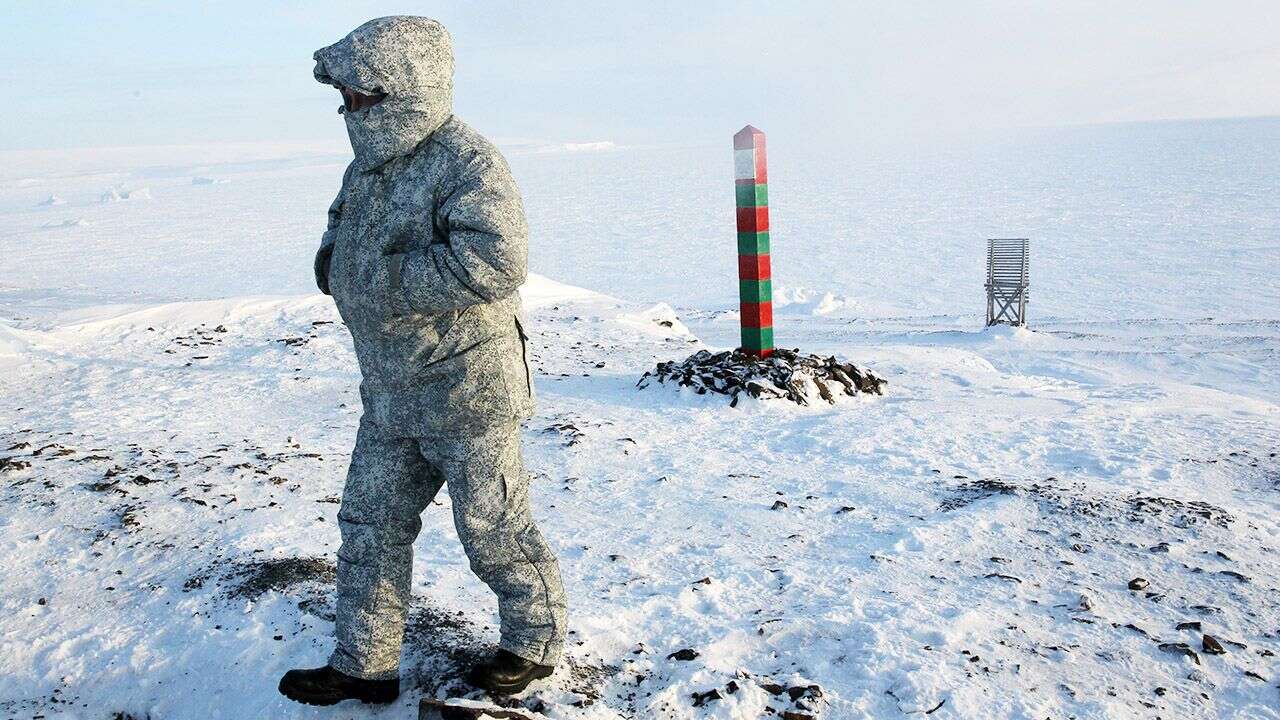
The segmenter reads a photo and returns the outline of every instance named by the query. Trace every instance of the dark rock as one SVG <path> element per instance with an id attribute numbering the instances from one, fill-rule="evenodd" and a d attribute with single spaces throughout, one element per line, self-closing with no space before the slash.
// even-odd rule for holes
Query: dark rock
<path id="1" fill-rule="evenodd" d="M 1138 633 L 1144 636 L 1150 637 L 1149 633 L 1140 627 L 1132 623 L 1128 623 L 1122 626 L 1123 628 L 1129 629 Z M 1120 627 L 1117 623 L 1112 625 L 1116 627 Z"/>
<path id="2" fill-rule="evenodd" d="M 1181 654 L 1189 657 L 1198 665 L 1201 663 L 1198 655 L 1188 644 L 1179 642 L 1180 643 L 1159 643 L 1158 648 L 1164 652 L 1174 654 Z"/>
<path id="3" fill-rule="evenodd" d="M 773 510 L 778 510 L 788 508 L 789 506 L 787 503 L 781 500 L 776 500 L 773 504 L 770 509 Z"/>
<path id="4" fill-rule="evenodd" d="M 1132 578 L 1128 583 L 1128 589 L 1135 591 L 1139 591 L 1143 590 L 1149 586 L 1149 581 L 1141 577 Z"/>
<path id="5" fill-rule="evenodd" d="M 693 707 L 700 707 L 714 700 L 724 699 L 718 689 L 712 689 L 701 693 L 697 692 L 692 693 L 693 703 Z"/>
<path id="6" fill-rule="evenodd" d="M 1219 655 L 1226 654 L 1226 650 L 1218 640 L 1209 634 L 1202 635 L 1202 651 L 1211 655 Z"/>
<path id="7" fill-rule="evenodd" d="M 1136 514 L 1149 514 L 1155 516 L 1169 515 L 1175 527 L 1187 528 L 1206 522 L 1225 528 L 1234 522 L 1234 517 L 1224 509 L 1201 501 L 1185 501 L 1172 498 L 1151 496 L 1133 496 L 1127 503 L 1131 511 Z"/>
<path id="8" fill-rule="evenodd" d="M 14 457 L 0 457 L 0 472 L 7 471 L 13 471 L 25 469 L 30 467 L 30 461 L 20 460 Z"/>
<path id="9" fill-rule="evenodd" d="M 691 648 L 685 648 L 672 653 L 667 656 L 668 659 L 672 659 L 680 661 L 691 661 L 699 657 L 699 653 Z"/>
<path id="10" fill-rule="evenodd" d="M 1013 575 L 998 573 L 987 573 L 984 577 L 1004 580 L 1018 583 L 1022 583 L 1021 579 Z"/>
<path id="11" fill-rule="evenodd" d="M 1180 631 L 1185 630 L 1193 630 L 1198 632 L 1202 630 L 1202 625 L 1200 621 L 1189 621 L 1178 623 L 1175 629 Z"/>
<path id="12" fill-rule="evenodd" d="M 808 685 L 806 686 L 795 686 L 787 688 L 788 697 L 794 702 L 803 699 L 808 699 L 815 700 L 819 699 L 824 695 L 819 685 Z"/>

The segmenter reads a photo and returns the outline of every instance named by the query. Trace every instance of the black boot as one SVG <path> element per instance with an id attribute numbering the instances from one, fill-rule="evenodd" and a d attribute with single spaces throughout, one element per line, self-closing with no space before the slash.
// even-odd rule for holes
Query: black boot
<path id="1" fill-rule="evenodd" d="M 346 675 L 327 665 L 321 668 L 290 670 L 283 676 L 279 684 L 280 693 L 297 702 L 313 705 L 327 706 L 349 699 L 358 699 L 365 703 L 385 704 L 393 701 L 399 696 L 399 679 L 379 680 L 366 680 Z"/>
<path id="2" fill-rule="evenodd" d="M 493 692 L 507 694 L 517 693 L 525 689 L 533 680 L 549 677 L 553 671 L 554 667 L 536 664 L 501 648 L 491 659 L 472 668 L 467 679 L 472 685 Z"/>

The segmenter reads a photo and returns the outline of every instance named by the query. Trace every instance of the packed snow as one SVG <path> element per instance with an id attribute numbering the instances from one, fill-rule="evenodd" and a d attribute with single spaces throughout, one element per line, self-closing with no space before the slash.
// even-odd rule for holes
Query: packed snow
<path id="1" fill-rule="evenodd" d="M 721 146 L 626 147 L 603 142 L 506 144 L 531 220 L 531 277 L 522 290 L 530 321 L 539 405 L 525 432 L 536 517 L 560 557 L 571 604 L 571 644 L 557 675 L 516 699 L 522 709 L 545 718 L 1280 718 L 1280 231 L 1280 119 L 1097 127 L 1041 132 L 981 145 L 885 155 L 769 145 L 779 345 L 855 363 L 889 380 L 882 395 L 856 394 L 834 404 L 743 401 L 638 380 L 658 363 L 734 347 L 737 329 L 730 127 Z M 447 695 L 458 669 L 497 639 L 494 600 L 468 569 L 442 495 L 423 517 L 401 700 L 384 710 L 349 703 L 323 710 L 291 704 L 275 692 L 285 669 L 322 664 L 331 646 L 336 511 L 359 413 L 355 357 L 331 300 L 311 288 L 311 257 L 345 161 L 342 149 L 242 145 L 5 153 L 0 168 L 0 543 L 7 568 L 0 589 L 0 715 L 17 718 L 413 718 L 420 698 Z M 983 329 L 982 261 L 987 236 L 1032 238 L 1031 327 Z"/>

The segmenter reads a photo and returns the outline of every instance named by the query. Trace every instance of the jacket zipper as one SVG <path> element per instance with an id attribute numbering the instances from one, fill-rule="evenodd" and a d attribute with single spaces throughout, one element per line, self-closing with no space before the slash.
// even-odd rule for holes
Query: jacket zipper
<path id="1" fill-rule="evenodd" d="M 532 396 L 531 368 L 528 359 L 528 347 L 527 345 L 528 337 L 523 329 L 518 317 L 514 317 L 515 324 L 522 347 L 522 362 L 526 371 L 526 376 L 527 390 L 530 397 Z"/>

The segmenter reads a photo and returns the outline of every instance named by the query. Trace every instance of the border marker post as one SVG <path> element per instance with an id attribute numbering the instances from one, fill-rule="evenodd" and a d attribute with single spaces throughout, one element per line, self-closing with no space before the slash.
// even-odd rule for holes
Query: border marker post
<path id="1" fill-rule="evenodd" d="M 765 133 L 748 124 L 734 135 L 734 152 L 738 267 L 741 322 L 741 345 L 744 352 L 764 358 L 772 354 L 774 350 L 766 150 Z"/>

